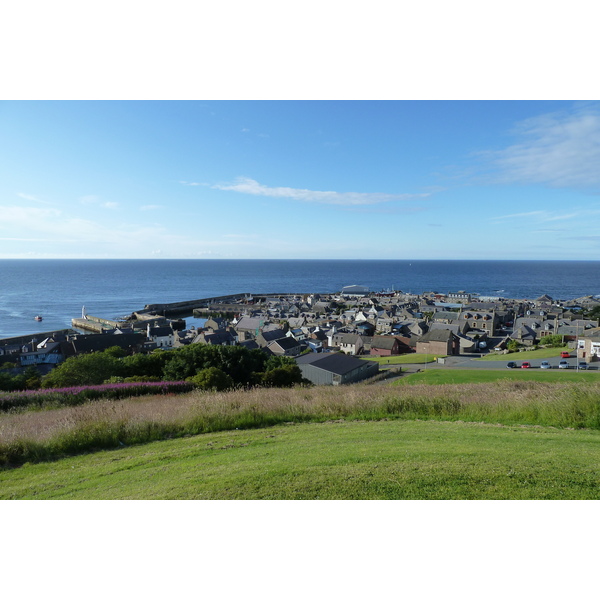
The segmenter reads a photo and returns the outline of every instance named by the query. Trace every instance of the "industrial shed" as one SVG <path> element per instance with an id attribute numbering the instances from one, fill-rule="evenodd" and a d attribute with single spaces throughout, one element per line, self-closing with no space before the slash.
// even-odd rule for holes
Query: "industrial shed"
<path id="1" fill-rule="evenodd" d="M 295 359 L 304 377 L 316 385 L 339 385 L 357 382 L 373 376 L 379 372 L 379 363 L 361 360 L 341 353 L 319 353 L 317 354 L 306 354 Z"/>

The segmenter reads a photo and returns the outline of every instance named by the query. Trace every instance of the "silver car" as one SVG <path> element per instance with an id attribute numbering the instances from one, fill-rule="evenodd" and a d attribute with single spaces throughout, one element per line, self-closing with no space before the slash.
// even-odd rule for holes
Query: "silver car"
<path id="1" fill-rule="evenodd" d="M 540 365 L 540 368 L 543 369 L 551 369 L 551 366 L 549 362 L 547 361 L 542 361 Z"/>
<path id="2" fill-rule="evenodd" d="M 559 363 L 558 368 L 561 369 L 568 369 L 569 367 L 568 361 L 564 360 L 561 360 Z"/>

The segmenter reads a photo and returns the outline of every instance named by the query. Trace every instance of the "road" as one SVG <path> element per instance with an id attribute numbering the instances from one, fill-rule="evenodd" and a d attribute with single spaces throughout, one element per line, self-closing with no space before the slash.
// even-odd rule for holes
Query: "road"
<path id="1" fill-rule="evenodd" d="M 420 370 L 445 368 L 454 369 L 506 369 L 507 362 L 514 361 L 519 368 L 524 361 L 530 362 L 532 368 L 540 368 L 542 361 L 546 361 L 550 364 L 552 369 L 558 369 L 558 365 L 561 360 L 566 360 L 569 365 L 569 369 L 577 369 L 578 358 L 572 356 L 568 359 L 561 359 L 560 357 L 531 359 L 527 357 L 527 353 L 514 353 L 509 355 L 504 355 L 495 361 L 487 361 L 476 360 L 481 355 L 471 355 L 451 356 L 444 358 L 444 364 L 437 363 L 415 364 L 401 364 L 403 373 L 412 372 L 416 372 Z M 591 366 L 587 370 L 597 370 L 598 366 Z M 385 365 L 380 365 L 381 370 L 385 370 Z"/>

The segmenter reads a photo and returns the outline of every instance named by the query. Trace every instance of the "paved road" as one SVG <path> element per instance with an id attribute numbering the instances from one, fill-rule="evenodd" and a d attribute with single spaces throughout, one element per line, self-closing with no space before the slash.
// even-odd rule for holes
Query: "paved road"
<path id="1" fill-rule="evenodd" d="M 527 353 L 517 353 L 509 355 L 504 355 L 496 361 L 487 361 L 475 360 L 481 355 L 471 355 L 451 356 L 446 358 L 444 364 L 437 363 L 417 364 L 407 364 L 401 365 L 404 373 L 409 372 L 415 372 L 419 370 L 447 368 L 452 369 L 506 369 L 507 362 L 512 361 L 516 363 L 518 367 L 525 361 L 530 362 L 532 368 L 539 368 L 542 361 L 547 360 L 553 369 L 558 369 L 558 364 L 562 359 L 558 357 L 543 359 L 531 359 L 527 357 Z M 576 369 L 578 360 L 574 357 L 566 359 L 569 365 L 569 369 Z M 589 370 L 598 370 L 597 366 L 588 367 Z M 380 365 L 380 369 L 385 369 L 385 365 Z"/>

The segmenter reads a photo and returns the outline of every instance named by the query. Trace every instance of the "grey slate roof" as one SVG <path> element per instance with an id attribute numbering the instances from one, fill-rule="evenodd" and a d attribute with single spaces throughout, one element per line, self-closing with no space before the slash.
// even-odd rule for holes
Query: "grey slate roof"
<path id="1" fill-rule="evenodd" d="M 270 348 L 275 345 L 279 346 L 284 351 L 299 347 L 301 345 L 298 341 L 291 337 L 282 337 L 284 338 L 279 338 L 270 343 L 268 346 Z"/>
<path id="2" fill-rule="evenodd" d="M 446 342 L 451 339 L 454 334 L 448 329 L 432 329 L 419 338 L 419 341 L 422 342 L 439 341 Z"/>
<path id="3" fill-rule="evenodd" d="M 371 343 L 371 348 L 377 348 L 391 350 L 398 344 L 398 340 L 393 336 L 373 336 Z"/>
<path id="4" fill-rule="evenodd" d="M 298 364 L 311 364 L 326 371 L 339 375 L 343 375 L 363 366 L 365 361 L 340 353 L 313 353 L 301 356 L 295 359 Z"/>

